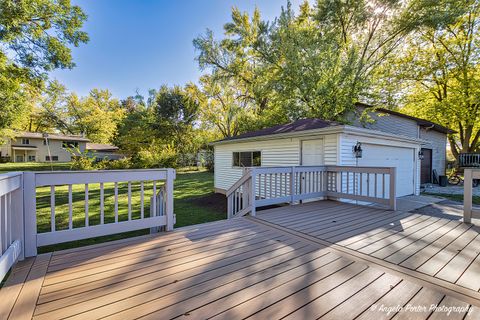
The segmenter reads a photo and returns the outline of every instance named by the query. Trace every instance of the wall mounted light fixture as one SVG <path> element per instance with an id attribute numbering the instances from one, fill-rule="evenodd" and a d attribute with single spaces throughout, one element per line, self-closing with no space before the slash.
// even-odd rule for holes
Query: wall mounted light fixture
<path id="1" fill-rule="evenodd" d="M 362 158 L 362 154 L 363 150 L 362 151 L 361 143 L 359 142 L 357 142 L 355 146 L 353 148 L 353 152 L 356 158 Z"/>
<path id="2" fill-rule="evenodd" d="M 421 149 L 418 153 L 418 159 L 420 160 L 424 160 L 424 156 L 425 157 L 423 152 Z"/>

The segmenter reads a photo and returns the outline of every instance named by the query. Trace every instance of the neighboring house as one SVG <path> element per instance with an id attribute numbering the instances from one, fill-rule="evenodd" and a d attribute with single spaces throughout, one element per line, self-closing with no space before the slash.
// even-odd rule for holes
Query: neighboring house
<path id="1" fill-rule="evenodd" d="M 94 156 L 98 159 L 103 160 L 101 159 L 116 160 L 121 159 L 126 157 L 123 155 L 118 153 L 119 149 L 119 148 L 113 145 L 107 144 L 91 143 L 87 143 L 86 145 L 86 149 L 88 153 L 90 156 Z"/>
<path id="2" fill-rule="evenodd" d="M 79 136 L 55 134 L 48 134 L 28 132 L 24 132 L 16 135 L 14 139 L 9 139 L 5 144 L 0 146 L 0 156 L 4 161 L 19 162 L 70 162 L 72 156 L 68 149 L 77 148 L 82 152 L 85 151 L 86 145 L 89 139 Z"/>
<path id="3" fill-rule="evenodd" d="M 320 119 L 305 119 L 252 132 L 214 142 L 215 172 L 215 180 L 214 184 L 216 192 L 224 193 L 243 175 L 243 167 L 258 166 L 292 166 L 329 165 L 352 166 L 397 167 L 396 196 L 419 194 L 420 184 L 431 180 L 433 168 L 441 176 L 445 171 L 446 135 L 449 129 L 434 123 L 387 110 L 380 110 L 372 113 L 373 122 L 366 125 L 354 120 L 351 126 Z M 357 158 L 353 150 L 356 145 L 362 145 L 362 158 Z"/>

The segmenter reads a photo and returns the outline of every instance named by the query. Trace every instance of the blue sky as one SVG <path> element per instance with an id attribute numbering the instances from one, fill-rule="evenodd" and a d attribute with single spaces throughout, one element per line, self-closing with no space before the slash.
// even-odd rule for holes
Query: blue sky
<path id="1" fill-rule="evenodd" d="M 252 12 L 256 6 L 260 9 L 263 17 L 270 20 L 279 15 L 282 5 L 286 6 L 286 0 L 148 0 L 77 0 L 72 2 L 82 7 L 89 17 L 83 29 L 89 33 L 90 41 L 78 48 L 73 48 L 73 57 L 77 66 L 71 70 L 59 70 L 52 72 L 51 76 L 66 85 L 69 90 L 85 95 L 93 88 L 109 89 L 117 98 L 123 98 L 134 94 L 137 89 L 144 95 L 151 88 L 157 88 L 163 84 L 173 85 L 178 84 L 182 85 L 190 81 L 196 81 L 201 73 L 194 58 L 196 54 L 192 42 L 194 38 L 204 33 L 207 28 L 212 29 L 218 37 L 222 34 L 224 24 L 230 20 L 231 8 L 235 6 L 243 11 Z M 292 1 L 295 9 L 301 1 Z"/>

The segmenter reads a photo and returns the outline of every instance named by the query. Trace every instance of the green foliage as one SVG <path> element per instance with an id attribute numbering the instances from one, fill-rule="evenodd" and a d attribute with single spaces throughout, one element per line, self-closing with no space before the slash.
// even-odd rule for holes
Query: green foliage
<path id="1" fill-rule="evenodd" d="M 69 93 L 64 86 L 54 80 L 49 84 L 39 102 L 30 117 L 30 121 L 24 130 L 39 132 L 45 132 L 58 131 L 64 134 L 85 134 L 85 136 L 94 142 L 103 143 L 109 143 L 113 141 L 117 133 L 117 128 L 125 116 L 125 112 L 121 104 L 117 99 L 113 98 L 111 93 L 107 90 L 94 89 L 85 97 L 79 97 L 73 93 Z"/>
<path id="2" fill-rule="evenodd" d="M 202 112 L 204 119 L 216 127 L 225 138 L 244 131 L 306 117 L 317 117 L 345 122 L 345 115 L 354 108 L 354 103 L 358 101 L 373 101 L 372 88 L 379 70 L 407 36 L 425 26 L 437 26 L 449 19 L 452 13 L 446 9 L 450 3 L 424 0 L 400 1 L 341 1 L 319 0 L 312 6 L 305 2 L 296 14 L 289 3 L 273 24 L 262 20 L 257 9 L 251 16 L 234 8 L 232 12 L 232 21 L 224 25 L 224 37 L 219 40 L 215 39 L 212 31 L 208 30 L 204 35 L 194 40 L 194 45 L 199 53 L 197 57 L 200 68 L 207 71 L 201 82 L 205 102 Z"/>
<path id="3" fill-rule="evenodd" d="M 31 108 L 32 102 L 42 89 L 48 72 L 58 68 L 72 68 L 74 64 L 72 59 L 70 45 L 77 46 L 88 41 L 88 35 L 80 29 L 87 17 L 78 6 L 72 6 L 69 1 L 43 0 L 0 0 L 0 104 L 2 108 L 0 115 L 0 134 L 4 134 L 6 128 L 12 129 L 16 127 L 18 122 L 25 118 Z"/>
<path id="4" fill-rule="evenodd" d="M 167 145 L 156 142 L 158 141 L 153 141 L 151 145 L 147 148 L 141 149 L 138 153 L 136 161 L 136 165 L 142 168 L 176 168 L 178 156 L 177 151 L 172 145 L 167 144 Z"/>
<path id="5" fill-rule="evenodd" d="M 112 160 L 104 159 L 100 161 L 95 163 L 95 168 L 101 170 L 115 170 L 128 169 L 135 168 L 135 167 L 131 159 L 131 158 L 126 157 L 121 159 L 116 160 Z"/>
<path id="6" fill-rule="evenodd" d="M 73 170 L 92 170 L 96 169 L 95 164 L 95 159 L 96 158 L 81 154 L 79 155 L 72 156 L 72 159 L 70 163 L 70 169 Z"/>
<path id="7" fill-rule="evenodd" d="M 404 106 L 404 111 L 443 124 L 459 132 L 455 135 L 451 134 L 449 138 L 452 153 L 456 158 L 460 152 L 480 152 L 480 90 L 478 84 L 480 80 L 480 40 L 479 36 L 480 12 L 480 2 L 472 0 L 462 2 L 458 2 L 450 7 L 451 12 L 463 14 L 455 16 L 442 26 L 425 26 L 418 32 L 409 36 L 401 52 L 391 60 L 390 67 L 383 70 L 385 79 L 396 85 L 388 87 L 393 102 Z"/>

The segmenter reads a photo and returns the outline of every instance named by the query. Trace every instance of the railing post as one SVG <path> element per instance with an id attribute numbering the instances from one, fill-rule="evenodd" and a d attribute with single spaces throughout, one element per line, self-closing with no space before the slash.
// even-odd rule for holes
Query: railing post
<path id="1" fill-rule="evenodd" d="M 37 255 L 37 232 L 36 209 L 36 192 L 35 173 L 31 172 L 24 172 L 23 175 L 23 216 L 24 226 L 24 253 L 25 257 L 32 257 Z"/>
<path id="2" fill-rule="evenodd" d="M 233 211 L 232 202 L 232 195 L 228 196 L 227 197 L 227 219 L 231 219 L 233 214 L 232 209 Z"/>
<path id="3" fill-rule="evenodd" d="M 12 197 L 11 201 L 12 205 L 11 212 L 12 212 L 11 219 L 13 219 L 13 234 L 16 239 L 20 240 L 21 246 L 20 254 L 18 258 L 19 260 L 23 260 L 25 257 L 25 244 L 24 221 L 24 201 L 23 194 L 24 196 L 23 189 L 23 174 L 19 176 L 20 182 L 20 188 L 12 192 Z"/>
<path id="4" fill-rule="evenodd" d="M 464 222 L 467 223 L 471 223 L 472 213 L 472 203 L 473 173 L 473 169 L 465 169 L 464 172 Z"/>
<path id="5" fill-rule="evenodd" d="M 256 216 L 256 174 L 255 169 L 251 169 L 251 175 L 250 194 L 251 211 L 250 215 L 252 216 Z"/>
<path id="6" fill-rule="evenodd" d="M 292 205 L 294 204 L 295 188 L 295 167 L 293 166 L 291 167 L 290 178 L 290 205 Z"/>
<path id="7" fill-rule="evenodd" d="M 396 209 L 396 167 L 390 167 L 389 173 L 390 177 L 389 182 L 390 182 L 389 189 L 389 206 L 391 210 L 395 211 Z"/>
<path id="8" fill-rule="evenodd" d="M 173 195 L 174 187 L 174 181 L 176 177 L 176 173 L 174 169 L 167 169 L 167 174 L 165 188 L 165 194 L 166 208 L 165 212 L 167 221 L 166 226 L 166 231 L 172 231 L 174 226 L 174 193 Z"/>

